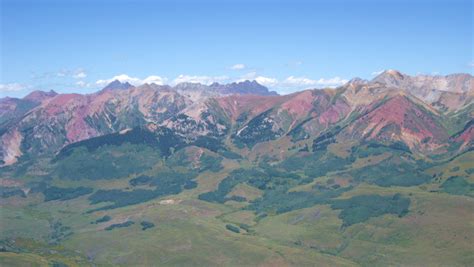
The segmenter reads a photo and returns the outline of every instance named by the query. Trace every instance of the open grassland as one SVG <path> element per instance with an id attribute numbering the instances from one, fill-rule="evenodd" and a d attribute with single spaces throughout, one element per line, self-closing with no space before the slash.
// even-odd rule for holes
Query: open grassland
<path id="1" fill-rule="evenodd" d="M 43 179 L 21 178 L 5 181 L 15 186 L 2 188 L 0 227 L 0 265 L 5 266 L 88 266 L 132 265 L 153 266 L 441 266 L 470 266 L 474 260 L 474 199 L 472 194 L 474 153 L 470 152 L 436 164 L 418 162 L 419 158 L 404 152 L 373 144 L 364 150 L 356 150 L 344 145 L 331 145 L 328 153 L 294 152 L 285 139 L 275 148 L 259 145 L 250 158 L 224 158 L 209 150 L 193 147 L 169 157 L 146 162 L 143 171 L 117 169 L 120 178 L 98 179 L 95 175 L 82 179 L 66 179 L 54 174 Z M 115 151 L 102 150 L 100 155 L 116 155 Z M 278 158 L 281 151 L 288 153 L 283 161 Z M 89 155 L 83 151 L 75 156 L 82 158 Z M 264 153 L 273 158 L 264 158 Z"/>
<path id="2" fill-rule="evenodd" d="M 342 227 L 342 221 L 338 216 L 341 210 L 333 210 L 330 205 L 318 205 L 281 214 L 268 216 L 258 220 L 254 212 L 235 208 L 228 204 L 209 203 L 189 198 L 190 193 L 184 192 L 167 199 L 173 200 L 168 202 L 158 199 L 131 206 L 87 214 L 81 213 L 89 206 L 85 196 L 73 200 L 30 203 L 19 209 L 2 206 L 2 240 L 15 240 L 14 247 L 21 247 L 21 251 L 0 254 L 2 262 L 8 265 L 13 261 L 20 266 L 38 266 L 50 264 L 55 261 L 71 265 L 85 263 L 129 265 L 139 262 L 145 265 L 225 265 L 242 266 L 257 265 L 266 266 L 285 265 L 310 266 L 316 263 L 323 266 L 364 265 L 419 265 L 442 266 L 455 262 L 465 266 L 474 260 L 472 256 L 472 243 L 474 239 L 474 200 L 469 197 L 423 191 L 417 187 L 381 187 L 373 185 L 362 184 L 337 199 L 349 199 L 354 196 L 371 194 L 388 195 L 399 193 L 410 198 L 411 202 L 408 214 L 402 218 L 388 214 L 346 227 Z M 63 237 L 57 245 L 52 236 L 51 224 L 58 221 L 70 228 L 71 235 Z M 107 226 L 133 220 L 133 225 L 106 231 Z M 153 222 L 155 227 L 143 231 L 139 224 L 142 220 Z M 226 229 L 225 225 L 229 223 L 241 228 L 238 234 Z M 102 223 L 92 223 L 106 215 L 112 219 Z"/>

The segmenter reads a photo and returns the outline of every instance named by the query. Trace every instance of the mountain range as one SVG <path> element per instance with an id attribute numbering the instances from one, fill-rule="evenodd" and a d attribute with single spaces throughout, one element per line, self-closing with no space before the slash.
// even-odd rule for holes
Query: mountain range
<path id="1" fill-rule="evenodd" d="M 211 84 L 181 83 L 174 86 L 151 84 L 137 86 L 115 80 L 96 93 L 83 94 L 36 91 L 22 98 L 4 98 L 0 99 L 0 264 L 6 266 L 52 265 L 59 266 L 159 265 L 164 266 L 383 266 L 471 266 L 473 261 L 474 214 L 474 77 L 468 74 L 410 76 L 394 70 L 387 70 L 371 80 L 356 78 L 336 88 L 309 89 L 281 96 L 255 81 L 244 81 L 227 84 Z"/>
<path id="2" fill-rule="evenodd" d="M 6 98 L 0 99 L 0 126 L 1 140 L 0 155 L 5 165 L 13 164 L 23 154 L 44 155 L 56 153 L 65 146 L 79 141 L 136 127 L 168 127 L 189 141 L 199 136 L 207 136 L 219 139 L 229 134 L 235 140 L 252 146 L 264 141 L 280 139 L 296 132 L 302 136 L 315 137 L 342 123 L 345 127 L 337 134 L 342 138 L 361 140 L 379 140 L 385 142 L 403 142 L 412 150 L 429 155 L 444 153 L 455 144 L 459 144 L 458 153 L 472 146 L 472 105 L 474 93 L 473 77 L 467 74 L 457 74 L 445 76 L 409 76 L 394 70 L 387 70 L 370 81 L 355 79 L 336 89 L 313 89 L 280 96 L 254 81 L 247 81 L 222 85 L 215 82 L 209 86 L 191 83 L 182 83 L 173 87 L 147 84 L 136 87 L 116 80 L 97 93 L 86 95 L 36 91 L 21 99 Z M 253 129 L 250 124 L 259 124 Z"/>

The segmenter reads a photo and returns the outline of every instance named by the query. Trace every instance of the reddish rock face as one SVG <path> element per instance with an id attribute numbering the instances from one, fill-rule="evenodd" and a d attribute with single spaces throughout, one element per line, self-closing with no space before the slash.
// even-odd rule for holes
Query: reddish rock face
<path id="1" fill-rule="evenodd" d="M 312 110 L 315 99 L 314 94 L 313 96 L 313 91 L 308 90 L 300 93 L 294 94 L 294 97 L 293 97 L 284 103 L 282 104 L 281 109 L 284 110 L 289 111 L 287 112 L 297 118 L 300 118 L 305 116 L 309 113 L 308 112 Z"/>
<path id="2" fill-rule="evenodd" d="M 54 91 L 52 90 L 48 92 L 40 91 L 34 91 L 29 94 L 22 99 L 26 100 L 29 100 L 40 103 L 47 99 L 51 98 L 57 95 L 58 94 Z"/>
<path id="3" fill-rule="evenodd" d="M 287 96 L 268 96 L 246 95 L 231 95 L 233 96 L 228 96 L 216 98 L 218 105 L 230 115 L 229 117 L 234 121 L 244 112 L 248 112 L 251 114 L 255 115 L 265 111 L 281 103 L 289 97 Z"/>
<path id="4" fill-rule="evenodd" d="M 333 105 L 331 105 L 327 111 L 326 111 L 320 116 L 319 121 L 321 124 L 328 125 L 333 124 L 339 121 L 343 118 L 344 118 L 350 113 L 351 109 L 351 108 L 346 102 L 342 101 L 338 101 Z"/>
<path id="5" fill-rule="evenodd" d="M 18 99 L 10 98 L 4 98 L 0 100 L 0 116 L 6 116 L 7 113 L 12 112 L 16 109 L 18 103 Z"/>
<path id="6" fill-rule="evenodd" d="M 462 144 L 462 148 L 466 148 L 470 146 L 472 147 L 474 140 L 474 126 L 471 122 L 471 125 L 465 129 L 460 133 L 453 138 L 455 142 L 461 142 Z"/>
<path id="7" fill-rule="evenodd" d="M 335 123 L 346 117 L 350 113 L 351 108 L 344 99 L 338 99 L 333 102 L 330 101 L 334 96 L 334 91 L 316 90 L 307 90 L 300 92 L 283 96 L 264 96 L 246 95 L 222 97 L 216 99 L 219 106 L 228 113 L 233 123 L 234 123 L 241 114 L 246 113 L 252 117 L 272 109 L 269 115 L 276 124 L 275 127 L 279 127 L 284 131 L 289 131 L 297 124 L 309 118 L 317 118 L 316 122 L 326 127 L 331 124 Z"/>
<path id="8" fill-rule="evenodd" d="M 82 103 L 87 102 L 87 96 L 85 96 L 77 94 L 61 94 L 53 98 L 41 105 L 41 106 L 48 115 L 53 116 L 72 108 Z"/>
<path id="9" fill-rule="evenodd" d="M 434 146 L 444 143 L 448 138 L 447 132 L 439 122 L 434 119 L 436 115 L 431 113 L 426 109 L 416 104 L 405 95 L 398 95 L 376 106 L 369 112 L 357 120 L 350 126 L 348 130 L 350 134 L 355 134 L 364 139 L 371 139 L 403 141 L 411 148 L 424 143 L 431 144 Z"/>

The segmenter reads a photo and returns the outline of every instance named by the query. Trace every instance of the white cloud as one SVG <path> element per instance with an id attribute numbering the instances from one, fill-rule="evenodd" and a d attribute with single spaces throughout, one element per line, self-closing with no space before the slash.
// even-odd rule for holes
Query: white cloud
<path id="1" fill-rule="evenodd" d="M 317 87 L 336 87 L 344 84 L 348 82 L 348 80 L 337 77 L 327 79 L 323 78 L 316 80 L 304 77 L 299 77 L 289 76 L 281 83 L 281 87 L 287 87 L 299 89 L 300 88 L 306 88 L 314 86 Z"/>
<path id="2" fill-rule="evenodd" d="M 8 84 L 0 84 L 0 92 L 16 92 L 24 90 L 30 87 L 22 84 L 16 83 L 10 83 Z"/>
<path id="3" fill-rule="evenodd" d="M 321 78 L 317 80 L 304 77 L 300 77 L 290 76 L 283 80 L 278 80 L 277 78 L 261 76 L 254 72 L 250 72 L 240 77 L 237 81 L 251 80 L 255 80 L 259 83 L 265 86 L 269 87 L 273 89 L 284 89 L 285 92 L 293 92 L 297 90 L 305 89 L 313 87 L 336 87 L 344 84 L 348 82 L 348 80 L 339 77 L 335 77 L 327 79 L 325 78 Z"/>
<path id="4" fill-rule="evenodd" d="M 232 66 L 231 65 L 230 69 L 235 70 L 242 70 L 246 68 L 246 65 L 244 64 L 236 64 Z"/>
<path id="5" fill-rule="evenodd" d="M 175 85 L 181 83 L 187 82 L 190 83 L 199 83 L 207 85 L 209 85 L 215 82 L 220 82 L 218 83 L 226 82 L 230 79 L 229 78 L 228 76 L 197 76 L 185 75 L 181 74 L 173 80 L 173 84 Z"/>
<path id="6" fill-rule="evenodd" d="M 269 87 L 273 87 L 277 85 L 278 85 L 279 81 L 275 78 L 260 76 L 256 76 L 254 80 L 258 82 L 260 84 Z"/>
<path id="7" fill-rule="evenodd" d="M 122 74 L 113 77 L 109 79 L 100 80 L 96 81 L 96 84 L 100 86 L 105 86 L 114 81 L 117 80 L 123 83 L 127 82 L 133 85 L 138 85 L 142 84 L 142 80 L 138 78 L 134 77 L 131 77 L 126 74 Z"/>
<path id="8" fill-rule="evenodd" d="M 227 76 L 209 76 L 189 75 L 181 74 L 169 82 L 172 86 L 181 83 L 198 83 L 206 85 L 209 85 L 216 82 L 220 83 L 239 82 L 247 80 L 254 80 L 263 85 L 272 89 L 281 91 L 282 92 L 292 92 L 303 89 L 333 87 L 341 86 L 349 81 L 340 77 L 313 79 L 306 77 L 300 77 L 290 76 L 282 80 L 276 79 L 278 78 L 259 75 L 257 72 L 253 71 L 236 78 Z M 167 83 L 168 79 L 164 77 L 153 75 L 147 77 L 143 79 L 136 77 L 132 77 L 126 74 L 121 74 L 108 79 L 99 80 L 95 83 L 100 86 L 105 86 L 115 80 L 119 80 L 121 82 L 128 82 L 136 86 L 146 83 L 154 83 L 159 85 L 163 85 Z M 80 86 L 86 86 L 82 83 L 77 83 Z"/>
<path id="9" fill-rule="evenodd" d="M 470 62 L 469 65 L 468 63 L 469 67 L 473 67 L 474 69 L 474 61 Z"/>
<path id="10" fill-rule="evenodd" d="M 88 76 L 85 70 L 81 68 L 80 68 L 75 70 L 65 69 L 61 70 L 54 74 L 55 73 L 49 73 L 47 72 L 40 75 L 35 75 L 35 78 L 51 78 L 55 76 L 58 77 L 62 78 L 67 77 L 71 77 L 75 79 L 82 79 Z"/>
<path id="11" fill-rule="evenodd" d="M 168 79 L 158 76 L 154 75 L 150 75 L 152 76 L 149 76 L 142 81 L 142 83 L 146 83 L 151 84 L 153 83 L 159 85 L 164 85 L 167 80 Z"/>
<path id="12" fill-rule="evenodd" d="M 256 72 L 252 71 L 254 72 L 250 72 L 245 74 L 240 77 L 237 82 L 248 80 L 256 80 L 254 79 L 258 76 Z"/>
<path id="13" fill-rule="evenodd" d="M 89 87 L 90 84 L 87 83 L 81 80 L 79 82 L 78 80 L 75 84 L 80 87 Z"/>
<path id="14" fill-rule="evenodd" d="M 317 82 L 318 85 L 331 87 L 340 86 L 348 82 L 348 80 L 347 79 L 343 79 L 339 77 L 335 77 L 328 79 L 320 78 Z"/>
<path id="15" fill-rule="evenodd" d="M 86 77 L 87 77 L 87 75 L 85 71 L 81 70 L 78 71 L 71 76 L 75 79 L 82 79 Z"/>
<path id="16" fill-rule="evenodd" d="M 380 74 L 384 72 L 386 70 L 378 70 L 380 71 L 375 71 L 370 74 L 373 76 L 375 76 Z"/>
<path id="17" fill-rule="evenodd" d="M 318 84 L 318 81 L 314 80 L 304 77 L 299 77 L 289 76 L 283 81 L 283 85 L 290 86 L 298 87 L 307 86 L 314 86 Z"/>
<path id="18" fill-rule="evenodd" d="M 241 82 L 247 80 L 253 81 L 254 80 L 258 82 L 260 84 L 268 87 L 272 87 L 277 86 L 279 82 L 278 79 L 270 77 L 267 77 L 259 75 L 255 72 L 250 72 L 243 75 L 238 79 L 237 78 L 236 82 Z"/>
<path id="19" fill-rule="evenodd" d="M 113 77 L 109 79 L 103 79 L 96 81 L 96 84 L 100 86 L 105 86 L 114 81 L 117 80 L 123 83 L 127 82 L 135 86 L 138 86 L 146 83 L 150 84 L 154 83 L 158 85 L 164 85 L 167 80 L 168 79 L 159 76 L 153 75 L 149 76 L 144 79 L 141 79 L 136 77 L 132 77 L 126 74 L 122 74 Z"/>

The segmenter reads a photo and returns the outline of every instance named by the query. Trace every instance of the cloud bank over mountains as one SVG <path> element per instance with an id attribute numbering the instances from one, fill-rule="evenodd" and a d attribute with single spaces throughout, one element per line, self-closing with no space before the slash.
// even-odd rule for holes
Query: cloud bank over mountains
<path id="1" fill-rule="evenodd" d="M 298 77 L 294 76 L 288 76 L 287 78 L 281 79 L 259 75 L 255 72 L 250 72 L 238 77 L 232 77 L 224 75 L 218 76 L 194 75 L 179 74 L 175 79 L 170 79 L 161 76 L 153 75 L 143 78 L 134 77 L 124 74 L 117 75 L 107 79 L 101 79 L 94 82 L 98 86 L 105 86 L 114 80 L 118 80 L 121 82 L 127 82 L 136 86 L 147 83 L 149 84 L 153 83 L 160 85 L 169 84 L 173 86 L 182 83 L 198 83 L 206 85 L 209 85 L 213 83 L 224 83 L 239 82 L 247 80 L 254 80 L 263 85 L 283 93 L 287 93 L 309 88 L 334 87 L 342 85 L 348 82 L 348 80 L 337 76 L 332 78 L 325 78 L 313 79 L 302 76 Z"/>
<path id="2" fill-rule="evenodd" d="M 214 83 L 223 83 L 241 82 L 246 80 L 255 81 L 281 94 L 286 94 L 305 89 L 315 88 L 336 87 L 345 84 L 348 80 L 338 76 L 327 78 L 313 78 L 305 76 L 290 75 L 285 77 L 279 77 L 267 76 L 243 63 L 238 63 L 225 68 L 231 72 L 225 75 L 206 75 L 180 74 L 174 77 L 167 77 L 155 74 L 143 77 L 139 77 L 125 73 L 118 74 L 114 76 L 106 78 L 100 78 L 100 76 L 94 75 L 82 68 L 72 69 L 63 69 L 56 72 L 34 73 L 29 82 L 23 82 L 15 81 L 8 83 L 0 83 L 0 96 L 19 96 L 24 95 L 33 90 L 50 90 L 52 89 L 66 93 L 77 92 L 83 93 L 100 89 L 104 87 L 113 81 L 117 80 L 124 83 L 127 82 L 135 86 L 146 84 L 169 85 L 174 86 L 180 83 L 198 83 L 206 85 L 210 85 Z"/>

